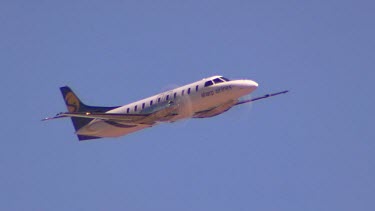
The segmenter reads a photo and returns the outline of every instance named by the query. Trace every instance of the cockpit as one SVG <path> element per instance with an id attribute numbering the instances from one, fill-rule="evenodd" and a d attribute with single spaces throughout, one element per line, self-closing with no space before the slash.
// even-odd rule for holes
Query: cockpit
<path id="1" fill-rule="evenodd" d="M 219 78 L 214 78 L 216 79 L 206 81 L 204 87 L 212 86 L 212 85 L 225 82 L 230 81 L 230 80 L 224 77 L 217 77 Z"/>

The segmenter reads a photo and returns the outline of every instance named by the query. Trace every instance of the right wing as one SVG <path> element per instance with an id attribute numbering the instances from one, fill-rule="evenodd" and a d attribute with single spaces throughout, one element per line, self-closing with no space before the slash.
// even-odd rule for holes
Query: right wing
<path id="1" fill-rule="evenodd" d="M 258 100 L 267 98 L 282 94 L 284 94 L 290 91 L 286 90 L 285 91 L 277 92 L 278 93 L 267 94 L 263 96 L 254 98 L 252 99 L 240 101 L 239 101 L 234 105 L 238 105 L 251 102 L 256 101 Z"/>
<path id="2" fill-rule="evenodd" d="M 286 89 L 285 91 L 269 94 L 263 95 L 265 96 L 257 97 L 252 99 L 246 100 L 239 100 L 236 102 L 230 101 L 226 103 L 210 109 L 198 112 L 194 114 L 193 118 L 203 118 L 212 117 L 218 115 L 227 111 L 234 106 L 242 104 L 248 103 L 262 99 L 268 98 L 274 96 L 287 93 L 288 92 Z"/>

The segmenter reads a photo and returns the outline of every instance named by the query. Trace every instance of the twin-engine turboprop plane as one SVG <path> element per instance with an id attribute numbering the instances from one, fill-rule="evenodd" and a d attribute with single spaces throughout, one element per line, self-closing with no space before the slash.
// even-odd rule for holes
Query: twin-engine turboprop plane
<path id="1" fill-rule="evenodd" d="M 159 123 L 172 122 L 187 118 L 204 118 L 216 116 L 228 110 L 234 106 L 270 97 L 288 92 L 284 91 L 266 95 L 248 100 L 241 100 L 240 98 L 253 92 L 258 86 L 257 82 L 250 80 L 230 80 L 221 76 L 213 76 L 181 87 L 158 94 L 123 106 L 107 107 L 89 106 L 81 102 L 71 89 L 66 86 L 60 88 L 68 110 L 68 112 L 59 113 L 54 117 L 46 118 L 42 120 L 48 120 L 66 117 L 71 117 L 75 130 L 79 140 L 85 140 L 109 137 L 116 137 L 126 135 L 155 125 Z"/>

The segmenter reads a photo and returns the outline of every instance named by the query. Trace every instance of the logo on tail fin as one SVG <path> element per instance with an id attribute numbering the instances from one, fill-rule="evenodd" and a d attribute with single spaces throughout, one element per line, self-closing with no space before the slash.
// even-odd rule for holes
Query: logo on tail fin
<path id="1" fill-rule="evenodd" d="M 66 94 L 65 99 L 66 104 L 69 112 L 77 112 L 79 110 L 80 106 L 80 102 L 79 100 L 74 93 L 70 92 Z"/>

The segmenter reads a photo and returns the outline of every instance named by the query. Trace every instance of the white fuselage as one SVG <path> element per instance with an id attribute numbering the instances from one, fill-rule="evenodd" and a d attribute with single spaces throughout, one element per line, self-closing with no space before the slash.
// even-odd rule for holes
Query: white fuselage
<path id="1" fill-rule="evenodd" d="M 108 113 L 125 114 L 140 114 L 157 105 L 167 101 L 174 101 L 178 106 L 178 112 L 173 116 L 167 119 L 161 119 L 157 122 L 172 122 L 183 119 L 194 117 L 196 114 L 213 109 L 222 105 L 228 104 L 231 107 L 237 102 L 239 98 L 252 92 L 257 88 L 258 84 L 251 80 L 236 80 L 224 81 L 221 76 L 214 76 L 187 85 L 152 96 L 114 109 L 107 112 Z M 129 126 L 110 124 L 105 121 L 96 119 L 84 127 L 77 131 L 77 134 L 101 137 L 115 137 L 125 135 L 151 126 L 141 124 Z M 208 81 L 212 81 L 212 84 L 207 86 Z M 214 82 L 218 80 L 218 84 Z"/>

